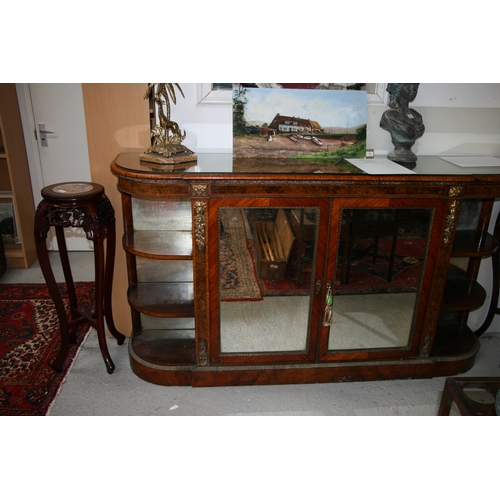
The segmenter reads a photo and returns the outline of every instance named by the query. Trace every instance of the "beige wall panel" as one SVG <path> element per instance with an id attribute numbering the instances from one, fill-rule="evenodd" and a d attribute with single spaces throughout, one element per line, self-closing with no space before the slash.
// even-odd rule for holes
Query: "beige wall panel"
<path id="1" fill-rule="evenodd" d="M 142 84 L 82 84 L 91 174 L 92 181 L 102 185 L 116 212 L 117 246 L 113 287 L 113 314 L 116 326 L 124 335 L 130 336 L 132 328 L 130 310 L 127 299 L 128 283 L 125 254 L 122 247 L 123 223 L 121 204 L 121 196 L 116 187 L 116 177 L 110 172 L 110 164 L 120 152 L 141 152 L 149 148 L 150 142 L 148 101 L 143 99 L 148 84 Z"/>

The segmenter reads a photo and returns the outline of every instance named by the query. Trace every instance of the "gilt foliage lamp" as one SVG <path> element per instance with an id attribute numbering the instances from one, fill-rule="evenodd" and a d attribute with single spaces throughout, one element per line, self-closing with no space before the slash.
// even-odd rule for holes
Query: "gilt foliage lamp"
<path id="1" fill-rule="evenodd" d="M 388 83 L 387 90 L 390 96 L 389 109 L 383 113 L 380 124 L 380 127 L 390 133 L 392 142 L 394 146 L 394 150 L 388 154 L 388 159 L 392 160 L 399 163 L 415 163 L 418 157 L 413 153 L 412 148 L 418 138 L 423 136 L 425 129 L 422 117 L 418 112 L 409 107 L 409 103 L 413 102 L 417 95 L 419 83 Z"/>
<path id="2" fill-rule="evenodd" d="M 150 106 L 154 111 L 155 117 L 151 126 L 151 147 L 146 151 L 140 155 L 140 159 L 147 162 L 151 162 L 160 165 L 170 165 L 180 163 L 191 162 L 196 160 L 196 154 L 181 143 L 186 137 L 186 132 L 182 132 L 178 124 L 171 120 L 171 107 L 170 100 L 176 105 L 176 87 L 184 98 L 183 92 L 178 83 L 150 83 L 144 96 L 144 99 L 150 99 Z M 156 116 L 156 109 L 158 112 Z"/>

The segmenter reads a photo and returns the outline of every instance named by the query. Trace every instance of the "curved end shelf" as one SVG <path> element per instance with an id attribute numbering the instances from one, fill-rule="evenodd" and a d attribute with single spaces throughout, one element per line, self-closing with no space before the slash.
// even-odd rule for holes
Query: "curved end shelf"
<path id="1" fill-rule="evenodd" d="M 194 317 L 194 298 L 193 283 L 142 283 L 129 287 L 128 298 L 129 303 L 134 310 L 152 316 L 168 318 L 190 317 Z"/>
<path id="2" fill-rule="evenodd" d="M 133 371 L 137 376 L 150 383 L 175 386 L 191 385 L 191 373 L 194 366 L 196 357 L 195 350 L 195 339 L 166 338 L 160 334 L 154 341 L 148 334 L 146 341 L 140 333 L 132 335 L 129 344 L 129 355 L 130 365 Z"/>
<path id="3" fill-rule="evenodd" d="M 123 237 L 123 245 L 125 250 L 130 253 L 144 258 L 173 260 L 178 259 L 192 260 L 193 256 L 192 245 L 192 236 L 191 232 L 183 231 L 136 231 L 131 233 L 125 233 Z"/>
<path id="4" fill-rule="evenodd" d="M 139 359 L 146 363 L 165 366 L 174 365 L 194 365 L 195 361 L 195 349 L 194 330 L 192 338 L 184 338 L 176 336 L 176 331 L 167 332 L 160 330 L 150 330 L 134 334 L 133 335 L 130 342 L 130 348 L 133 354 Z"/>
<path id="5" fill-rule="evenodd" d="M 489 233 L 475 230 L 460 230 L 456 232 L 452 253 L 453 257 L 489 257 L 498 249 L 499 243 L 497 239 Z"/>
<path id="6" fill-rule="evenodd" d="M 469 280 L 467 277 L 466 272 L 457 266 L 450 264 L 447 280 L 444 291 L 441 309 L 442 312 L 459 311 L 471 311 L 480 308 L 486 299 L 486 291 L 478 282 Z"/>
<path id="7" fill-rule="evenodd" d="M 455 323 L 444 323 L 438 325 L 431 355 L 431 358 L 441 358 L 445 357 L 454 358 L 467 356 L 476 354 L 479 347 L 479 340 L 468 326 Z"/>

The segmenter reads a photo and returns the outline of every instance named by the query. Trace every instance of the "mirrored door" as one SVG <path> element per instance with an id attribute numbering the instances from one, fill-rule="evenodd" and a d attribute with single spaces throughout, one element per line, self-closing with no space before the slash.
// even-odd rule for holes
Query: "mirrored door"
<path id="1" fill-rule="evenodd" d="M 267 361 L 313 360 L 316 355 L 317 330 L 321 283 L 324 271 L 325 255 L 324 236 L 327 232 L 329 201 L 295 200 L 290 204 L 278 199 L 268 200 L 242 200 L 237 203 L 229 200 L 219 200 L 211 213 L 212 226 L 217 232 L 216 254 L 212 255 L 210 267 L 217 266 L 217 279 L 210 290 L 218 297 L 217 312 L 212 319 L 212 330 L 217 333 L 216 358 L 219 362 Z"/>
<path id="2" fill-rule="evenodd" d="M 413 207 L 403 200 L 393 201 L 389 206 L 379 207 L 358 200 L 357 204 L 345 201 L 338 211 L 334 237 L 336 241 L 334 263 L 329 272 L 334 275 L 331 302 L 328 321 L 323 321 L 322 357 L 326 359 L 351 359 L 359 357 L 374 357 L 387 356 L 392 352 L 394 356 L 410 355 L 416 344 L 411 342 L 415 331 L 420 296 L 428 255 L 428 248 L 432 233 L 435 210 L 432 202 L 416 200 Z"/>

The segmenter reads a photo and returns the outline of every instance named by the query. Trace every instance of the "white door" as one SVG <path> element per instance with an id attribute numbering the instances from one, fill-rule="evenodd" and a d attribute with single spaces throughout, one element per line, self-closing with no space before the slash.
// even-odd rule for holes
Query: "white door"
<path id="1" fill-rule="evenodd" d="M 66 181 L 91 181 L 90 168 L 81 83 L 37 83 L 35 84 L 18 84 L 17 86 L 28 152 L 30 159 L 30 166 L 34 200 L 37 206 L 41 198 L 40 191 L 45 186 Z M 66 230 L 66 242 L 69 250 L 92 250 L 92 245 L 81 229 L 70 228 Z M 52 229 L 52 237 L 49 247 L 56 249 L 55 235 Z M 44 125 L 49 133 L 40 134 L 40 125 Z"/>

